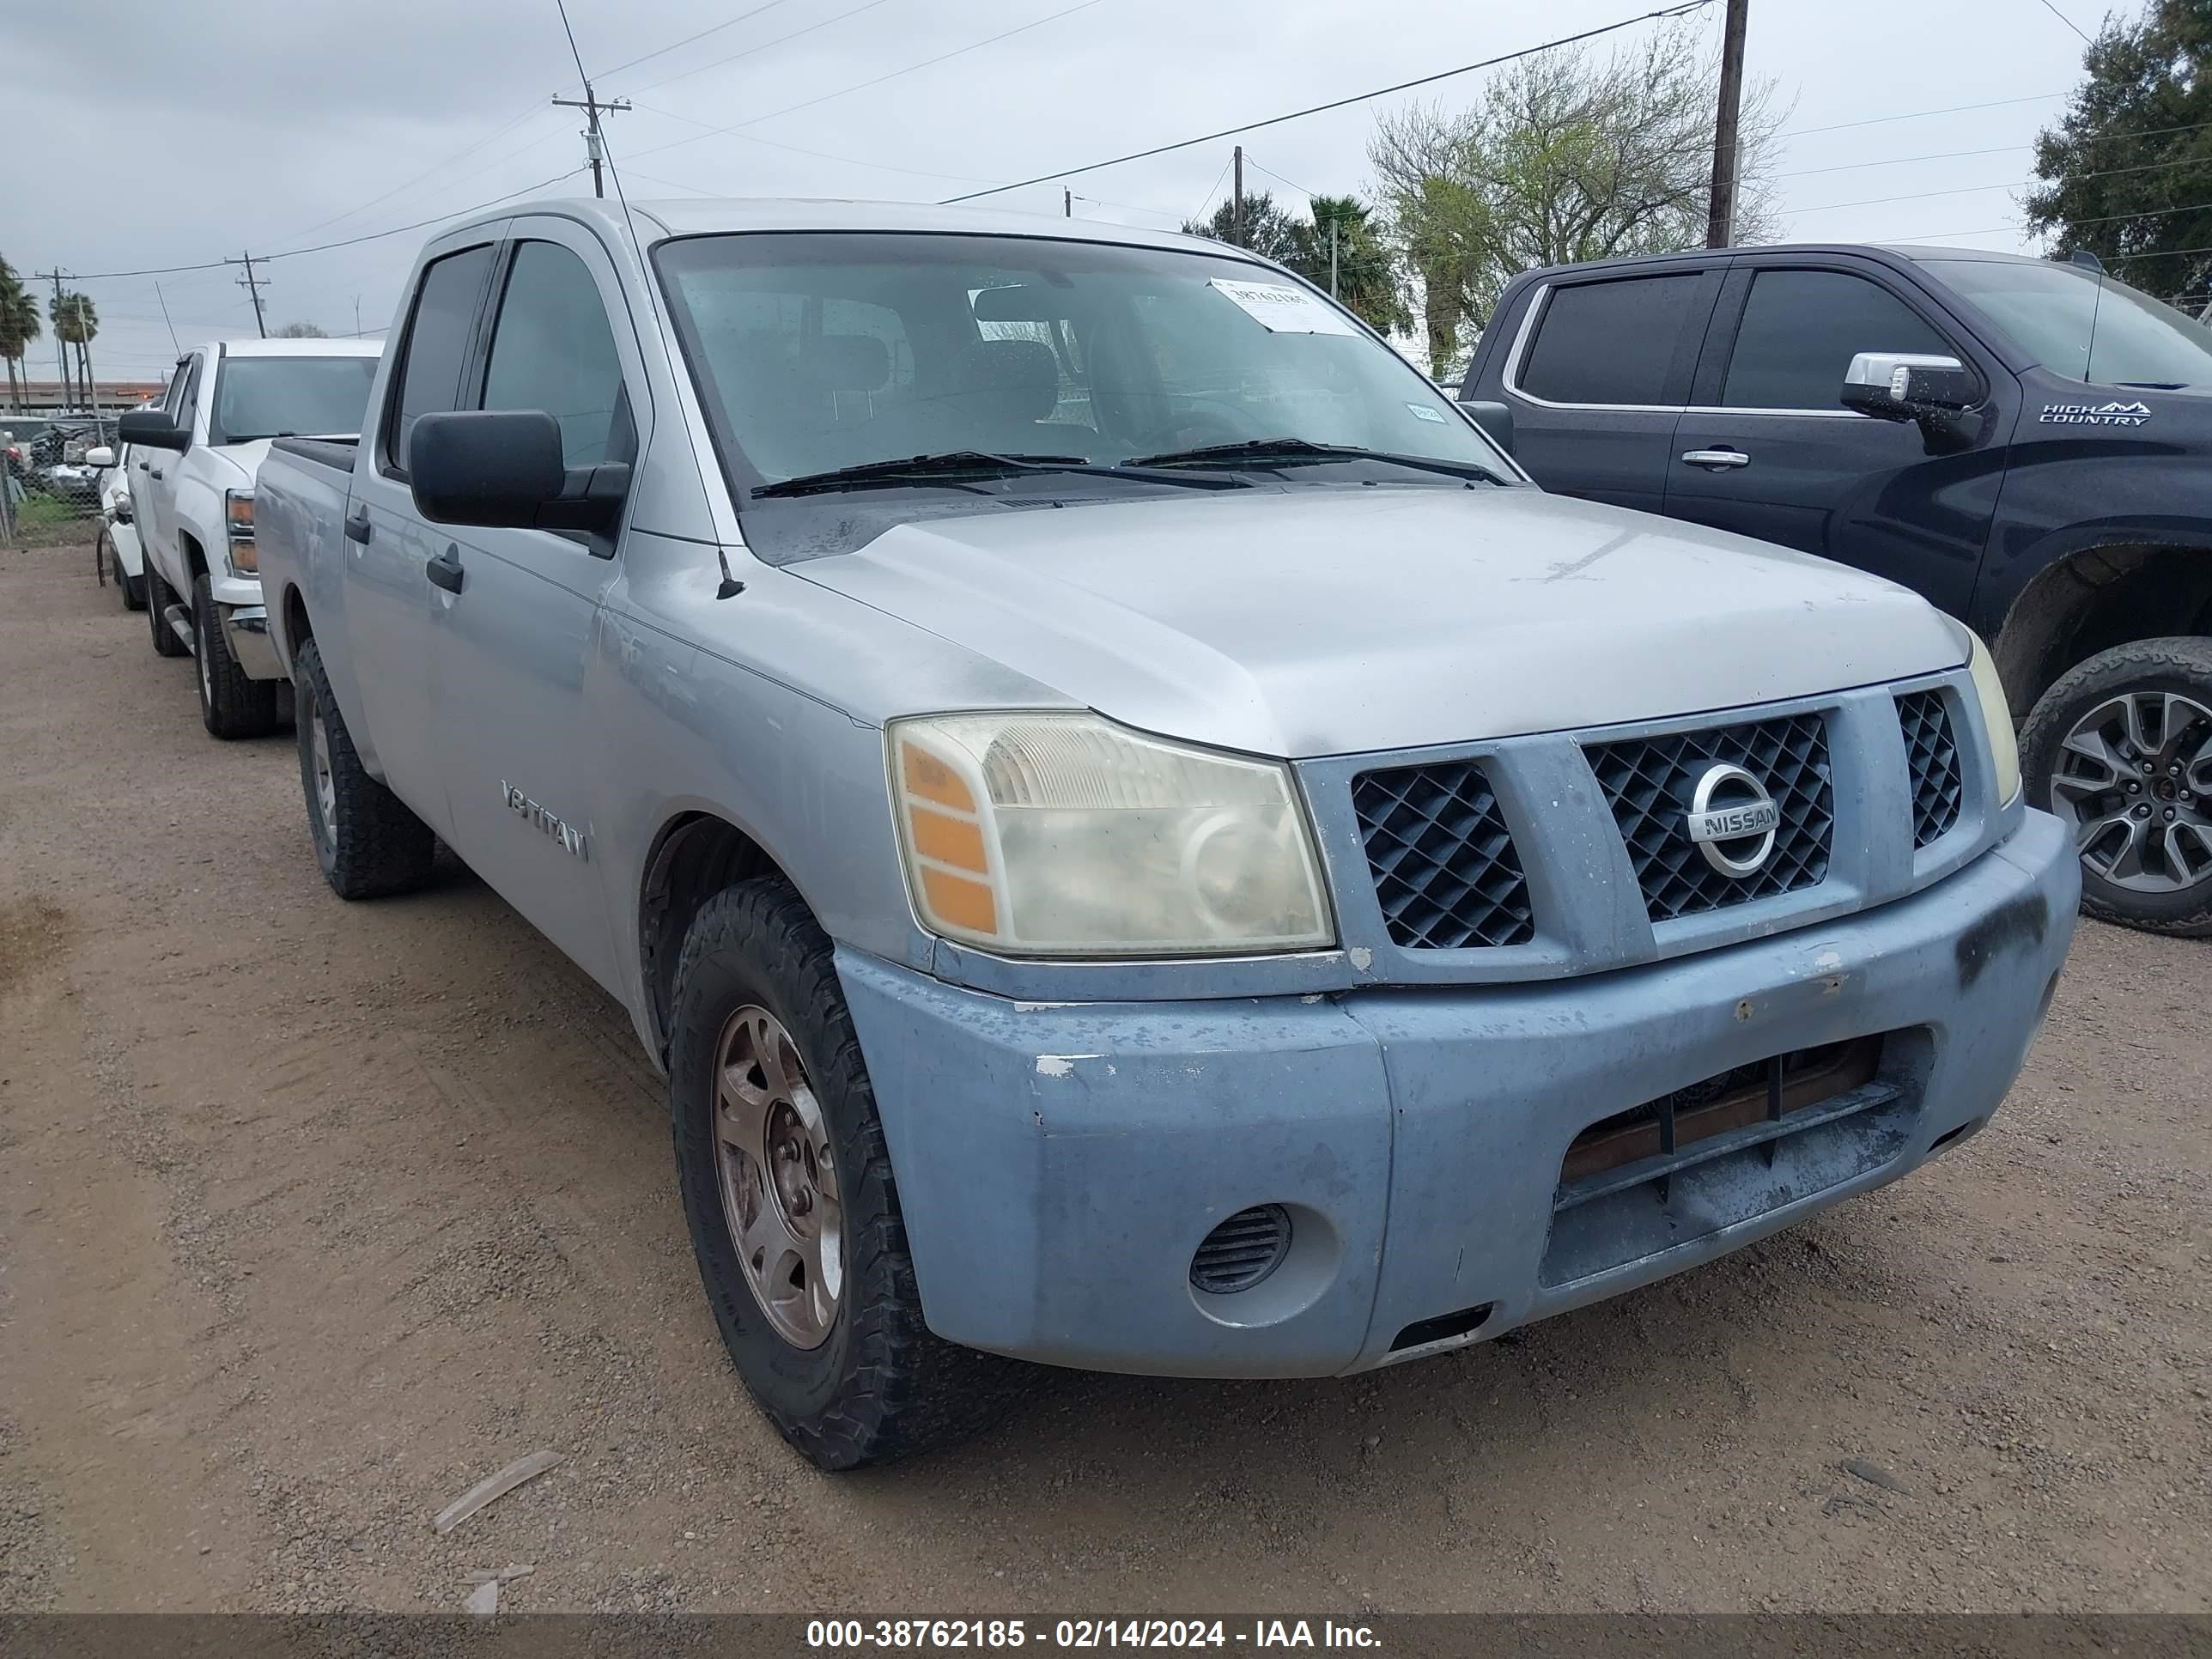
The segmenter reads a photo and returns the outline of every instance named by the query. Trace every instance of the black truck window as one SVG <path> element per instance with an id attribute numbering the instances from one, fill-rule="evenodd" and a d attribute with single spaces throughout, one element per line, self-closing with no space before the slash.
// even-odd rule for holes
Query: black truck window
<path id="1" fill-rule="evenodd" d="M 1531 397 L 1560 404 L 1665 406 L 1681 404 L 1686 388 L 1668 383 L 1685 336 L 1692 326 L 1702 327 L 1703 314 L 1697 303 L 1705 289 L 1698 272 L 1681 273 L 1563 286 L 1549 295 L 1527 358 L 1516 374 L 1516 389 Z"/>
<path id="2" fill-rule="evenodd" d="M 1724 381 L 1721 402 L 1729 408 L 1827 410 L 1837 409 L 1845 373 L 1855 354 L 1876 351 L 1951 355 L 1954 348 L 1905 304 L 1870 279 L 1842 271 L 1801 270 L 1760 270 L 1753 280 Z"/>

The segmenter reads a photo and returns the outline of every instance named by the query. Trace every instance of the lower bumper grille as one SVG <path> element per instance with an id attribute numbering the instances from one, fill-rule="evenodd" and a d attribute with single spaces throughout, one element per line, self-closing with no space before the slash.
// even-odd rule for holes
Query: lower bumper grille
<path id="1" fill-rule="evenodd" d="M 1716 1076 L 1595 1123 L 1576 1138 L 1563 1162 L 1540 1279 L 1553 1285 L 1614 1267 L 1771 1212 L 1875 1168 L 1903 1150 L 1919 1106 L 1918 1070 L 1910 1055 L 1925 1044 L 1925 1033 L 1896 1032 L 1772 1056 Z"/>

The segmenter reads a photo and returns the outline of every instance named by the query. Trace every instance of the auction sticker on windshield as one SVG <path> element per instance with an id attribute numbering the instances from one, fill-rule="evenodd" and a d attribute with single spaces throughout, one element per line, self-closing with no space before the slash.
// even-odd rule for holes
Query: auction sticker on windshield
<path id="1" fill-rule="evenodd" d="M 1347 319 L 1306 291 L 1289 284 L 1246 283 L 1215 278 L 1209 284 L 1273 332 L 1352 335 L 1356 331 Z"/>

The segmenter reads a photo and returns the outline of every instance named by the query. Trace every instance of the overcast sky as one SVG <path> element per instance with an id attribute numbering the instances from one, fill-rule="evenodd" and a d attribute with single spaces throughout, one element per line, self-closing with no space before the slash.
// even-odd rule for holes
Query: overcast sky
<path id="1" fill-rule="evenodd" d="M 73 270 L 100 307 L 94 366 L 103 380 L 160 373 L 174 356 L 161 300 L 181 343 L 253 332 L 252 312 L 233 270 L 94 280 L 90 275 L 295 250 L 463 210 L 581 166 L 578 113 L 546 102 L 580 89 L 552 0 L 79 0 L 49 6 L 14 0 L 0 41 L 0 105 L 10 116 L 0 181 L 0 252 L 19 271 Z M 1648 9 L 1656 0 L 568 0 L 580 48 L 602 95 L 629 95 L 637 107 L 609 118 L 610 141 L 634 200 L 674 195 L 804 195 L 932 200 L 1206 132 L 1508 52 Z M 1747 65 L 1790 109 L 1779 165 L 1785 236 L 1801 240 L 1924 240 L 2016 249 L 2032 141 L 2079 77 L 2082 41 L 2051 8 L 2094 34 L 2104 11 L 2094 0 L 1751 0 Z M 264 298 L 270 325 L 306 319 L 337 334 L 386 325 L 422 231 L 271 261 Z M 1303 191 L 1360 191 L 1375 112 L 1417 98 L 1460 105 L 1480 97 L 1480 74 L 1247 135 L 1248 183 L 1303 206 Z M 1225 189 L 1230 139 L 1074 179 L 1079 216 L 1171 228 Z M 1057 215 L 1058 184 L 1008 192 L 995 204 Z M 33 348 L 32 373 L 53 374 L 51 334 Z M 1692 25 L 1717 39 L 1722 8 L 1714 3 Z M 586 174 L 556 187 L 589 192 Z"/>

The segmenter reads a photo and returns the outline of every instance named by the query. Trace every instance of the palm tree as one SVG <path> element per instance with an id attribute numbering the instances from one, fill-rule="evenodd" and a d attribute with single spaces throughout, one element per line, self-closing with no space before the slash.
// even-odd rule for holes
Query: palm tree
<path id="1" fill-rule="evenodd" d="M 7 362 L 10 401 L 20 412 L 28 374 L 21 363 L 30 344 L 43 331 L 37 301 L 4 260 L 0 260 L 0 356 Z"/>
<path id="2" fill-rule="evenodd" d="M 92 394 L 88 345 L 99 330 L 94 302 L 79 291 L 59 294 L 50 302 L 49 310 L 58 338 L 65 347 L 76 346 L 77 362 L 77 383 L 89 403 Z M 64 395 L 74 398 L 75 390 L 65 386 Z M 66 378 L 68 360 L 65 349 L 64 359 Z"/>
<path id="3" fill-rule="evenodd" d="M 1296 224 L 1294 251 L 1285 262 L 1325 290 L 1332 288 L 1332 234 L 1334 231 L 1334 289 L 1341 301 L 1376 329 L 1386 334 L 1409 330 L 1412 320 L 1401 299 L 1395 263 L 1371 222 L 1370 207 L 1354 196 L 1319 196 L 1310 198 L 1310 221 Z"/>

